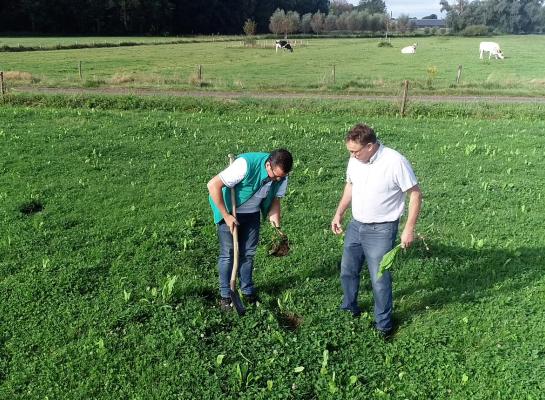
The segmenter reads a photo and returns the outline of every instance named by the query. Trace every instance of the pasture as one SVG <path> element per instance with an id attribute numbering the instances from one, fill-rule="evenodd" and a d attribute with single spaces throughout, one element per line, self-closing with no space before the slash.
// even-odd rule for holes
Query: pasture
<path id="1" fill-rule="evenodd" d="M 7 84 L 12 87 L 24 85 L 71 87 L 86 86 L 90 87 L 105 86 L 169 88 L 184 90 L 203 89 L 207 90 L 292 91 L 325 91 L 357 93 L 400 94 L 402 80 L 411 80 L 411 93 L 477 94 L 538 95 L 543 93 L 545 81 L 542 65 L 545 61 L 545 56 L 541 50 L 545 44 L 545 36 L 503 36 L 492 39 L 499 42 L 506 56 L 505 60 L 479 60 L 479 41 L 488 39 L 451 37 L 403 38 L 392 38 L 392 47 L 378 47 L 379 39 L 305 39 L 302 45 L 295 44 L 293 53 L 281 52 L 275 53 L 273 40 L 260 40 L 257 47 L 244 47 L 241 41 L 188 43 L 150 46 L 75 49 L 42 52 L 38 51 L 9 53 L 1 53 L 0 70 L 27 73 L 23 76 L 13 73 Z M 399 50 L 415 41 L 419 42 L 416 54 L 402 55 Z M 455 85 L 458 64 L 463 66 L 461 82 Z M 78 67 L 81 60 L 84 78 L 80 80 Z M 202 81 L 197 78 L 198 65 L 202 66 Z"/>
<path id="2" fill-rule="evenodd" d="M 29 97 L 13 96 L 0 109 L 0 382 L 0 398 L 16 399 L 71 398 L 187 399 L 191 398 L 296 399 L 540 399 L 545 389 L 544 336 L 545 280 L 543 273 L 545 248 L 544 193 L 545 124 L 542 107 L 487 105 L 412 105 L 408 118 L 400 119 L 391 104 L 320 101 L 224 101 L 176 99 Z M 328 230 L 342 187 L 348 157 L 342 138 L 348 127 L 361 120 L 374 125 L 384 143 L 399 150 L 411 160 L 425 196 L 419 228 L 431 250 L 418 247 L 394 267 L 395 314 L 399 329 L 392 343 L 383 343 L 370 328 L 372 301 L 367 281 L 363 281 L 360 301 L 365 313 L 359 320 L 337 310 L 342 296 L 337 272 L 343 243 Z M 286 258 L 268 258 L 263 244 L 257 253 L 255 277 L 264 304 L 242 317 L 222 314 L 217 307 L 216 238 L 207 200 L 206 181 L 226 165 L 228 153 L 270 149 L 284 145 L 294 153 L 295 164 L 284 206 L 283 228 L 292 241 L 292 253 Z M 290 325 L 288 315 L 298 315 L 301 325 Z M 264 227 L 261 238 L 265 243 L 273 232 Z M 224 55 L 250 54 L 241 48 Z M 188 45 L 165 48 L 187 50 Z"/>

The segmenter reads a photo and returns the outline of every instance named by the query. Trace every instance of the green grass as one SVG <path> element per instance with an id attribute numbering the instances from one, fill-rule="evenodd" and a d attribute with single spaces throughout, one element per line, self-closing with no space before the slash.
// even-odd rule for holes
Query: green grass
<path id="1" fill-rule="evenodd" d="M 149 44 L 177 41 L 183 42 L 200 41 L 206 41 L 215 39 L 220 40 L 227 40 L 235 38 L 228 36 L 201 36 L 189 37 L 155 36 L 118 36 L 107 36 L 109 37 L 99 36 L 96 37 L 90 36 L 46 37 L 29 37 L 25 36 L 17 37 L 8 37 L 0 36 L 0 48 L 4 46 L 13 47 L 43 47 L 66 46 L 81 44 L 86 44 L 90 46 L 104 44 L 117 44 L 125 42 L 142 43 L 151 43 Z"/>
<path id="2" fill-rule="evenodd" d="M 478 45 L 481 38 L 435 37 L 418 38 L 418 49 L 415 55 L 400 55 L 400 48 L 413 42 L 416 38 L 393 38 L 393 48 L 378 48 L 379 39 L 304 39 L 304 45 L 296 45 L 293 53 L 281 52 L 275 53 L 272 39 L 260 40 L 257 48 L 244 47 L 237 41 L 173 44 L 169 45 L 80 49 L 39 52 L 3 53 L 0 63 L 0 70 L 29 72 L 41 86 L 82 86 L 87 81 L 98 81 L 103 86 L 155 87 L 159 88 L 195 89 L 197 66 L 202 64 L 204 85 L 207 90 L 316 91 L 392 94 L 400 94 L 403 79 L 411 80 L 411 93 L 478 94 L 538 95 L 543 93 L 545 78 L 541 67 L 545 61 L 542 50 L 545 40 L 544 36 L 503 36 L 492 39 L 500 43 L 507 58 L 503 60 L 479 60 Z M 455 81 L 458 65 L 463 65 L 461 84 L 457 86 Z M 83 64 L 84 81 L 79 80 L 78 65 L 81 60 Z M 431 77 L 428 71 L 428 67 L 435 67 L 438 73 Z M 9 84 L 16 86 L 29 82 L 13 80 Z M 100 38 L 106 42 L 114 42 L 120 38 Z M 32 44 L 46 39 L 28 38 Z M 335 64 L 335 83 L 331 74 Z"/>
<path id="3" fill-rule="evenodd" d="M 114 98 L 53 98 L 19 99 L 0 108 L 0 385 L 0 399 L 69 398 L 133 399 L 222 398 L 359 398 L 540 399 L 545 388 L 542 310 L 545 306 L 543 199 L 545 128 L 540 108 L 528 106 L 414 106 L 409 118 L 400 119 L 385 105 L 372 103 L 227 101 Z M 360 119 L 374 125 L 384 143 L 401 151 L 411 160 L 425 196 L 418 232 L 426 236 L 431 252 L 417 252 L 394 267 L 395 316 L 400 328 L 393 342 L 385 344 L 369 329 L 372 302 L 367 278 L 363 281 L 360 302 L 367 314 L 356 320 L 338 310 L 341 296 L 338 272 L 343 240 L 329 233 L 329 223 L 342 190 L 347 157 L 342 138 L 347 128 Z M 290 237 L 293 251 L 287 258 L 269 259 L 262 245 L 257 253 L 255 277 L 264 304 L 241 318 L 223 314 L 217 309 L 216 236 L 207 201 L 206 181 L 227 164 L 227 154 L 288 146 L 296 158 L 284 207 L 283 229 Z M 299 329 L 289 329 L 283 316 L 290 311 L 303 318 Z M 264 228 L 263 240 L 273 233 Z"/>

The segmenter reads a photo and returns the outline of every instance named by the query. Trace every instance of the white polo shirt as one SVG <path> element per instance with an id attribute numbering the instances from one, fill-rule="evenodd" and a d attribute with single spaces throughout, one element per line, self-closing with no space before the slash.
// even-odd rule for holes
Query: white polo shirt
<path id="1" fill-rule="evenodd" d="M 364 163 L 351 156 L 347 168 L 347 182 L 352 183 L 352 215 L 355 220 L 364 223 L 390 222 L 399 219 L 404 212 L 405 192 L 418 183 L 409 161 L 398 152 L 379 143 L 379 148 L 368 163 Z"/>
<path id="2" fill-rule="evenodd" d="M 235 160 L 231 165 L 218 174 L 220 178 L 226 187 L 231 188 L 243 180 L 247 172 L 248 167 L 247 162 L 244 158 L 240 157 Z M 267 196 L 272 185 L 272 181 L 269 181 L 263 186 L 247 201 L 236 209 L 237 213 L 254 213 L 260 211 L 260 204 Z M 288 178 L 286 177 L 278 189 L 276 196 L 280 198 L 285 196 Z"/>

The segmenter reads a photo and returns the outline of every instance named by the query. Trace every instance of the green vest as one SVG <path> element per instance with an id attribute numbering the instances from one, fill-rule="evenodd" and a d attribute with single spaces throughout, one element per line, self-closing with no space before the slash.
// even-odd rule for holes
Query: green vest
<path id="1" fill-rule="evenodd" d="M 246 160 L 248 169 L 242 181 L 235 185 L 235 192 L 236 206 L 239 207 L 247 201 L 263 186 L 270 180 L 265 165 L 266 162 L 269 158 L 269 153 L 246 153 L 238 156 Z M 267 196 L 260 204 L 261 213 L 263 218 L 267 216 L 273 201 L 280 186 L 285 178 L 280 181 L 273 181 Z M 222 189 L 224 203 L 229 213 L 232 213 L 231 193 L 230 188 L 224 186 Z M 214 220 L 216 224 L 222 221 L 223 217 L 221 213 L 209 195 L 209 201 L 213 212 Z"/>

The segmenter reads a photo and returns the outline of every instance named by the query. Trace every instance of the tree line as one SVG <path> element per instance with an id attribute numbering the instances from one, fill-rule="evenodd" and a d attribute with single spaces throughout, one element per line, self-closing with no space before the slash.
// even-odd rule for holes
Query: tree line
<path id="1" fill-rule="evenodd" d="M 294 11 L 287 11 L 277 9 L 270 18 L 269 29 L 272 33 L 286 37 L 290 34 L 299 32 L 307 34 L 311 33 L 320 34 L 325 33 L 348 32 L 380 32 L 389 31 L 403 33 L 414 31 L 416 27 L 413 20 L 410 19 L 408 15 L 402 15 L 395 20 L 389 18 L 388 13 L 370 13 L 366 10 L 362 11 L 355 9 L 351 11 L 344 11 L 339 14 L 332 12 L 326 14 L 319 11 L 313 14 L 309 13 L 301 15 Z"/>
<path id="2" fill-rule="evenodd" d="M 11 33 L 78 35 L 137 35 L 152 34 L 156 35 L 195 34 L 241 34 L 246 21 L 253 21 L 257 33 L 273 32 L 286 34 L 286 27 L 277 27 L 288 13 L 292 24 L 287 30 L 291 32 L 318 33 L 336 31 L 367 31 L 396 30 L 403 33 L 414 29 L 407 14 L 393 20 L 389 19 L 384 0 L 360 0 L 358 5 L 353 5 L 345 0 L 2 0 L 0 11 L 0 32 Z M 545 31 L 545 15 L 544 0 L 438 0 L 442 11 L 446 11 L 446 23 L 451 32 L 460 32 L 479 25 L 485 33 L 492 31 L 500 33 L 540 33 Z M 284 17 L 280 18 L 276 10 L 284 12 Z"/>
<path id="3" fill-rule="evenodd" d="M 446 0 L 440 0 L 441 11 L 447 11 L 446 22 L 447 26 L 454 32 L 462 32 L 478 26 L 485 28 L 485 31 L 494 31 L 498 33 L 510 33 L 514 34 L 537 33 L 543 33 L 545 30 L 545 9 L 543 6 L 544 0 L 477 0 L 473 1 L 463 0 L 456 0 L 450 2 Z"/>
<path id="4" fill-rule="evenodd" d="M 248 19 L 256 20 L 258 32 L 267 32 L 270 17 L 277 8 L 296 11 L 302 14 L 315 11 L 329 12 L 329 0 L 2 0 L 0 11 L 0 32 L 8 33 L 109 35 L 176 34 L 241 34 L 244 22 Z"/>
<path id="5" fill-rule="evenodd" d="M 255 21 L 257 33 L 268 33 L 271 15 L 278 9 L 291 11 L 301 15 L 318 13 L 337 15 L 355 10 L 364 11 L 370 14 L 384 14 L 387 9 L 383 0 L 361 0 L 356 7 L 344 0 L 114 0 L 2 0 L 0 11 L 0 32 L 11 33 L 45 34 L 122 35 L 161 34 L 167 35 L 180 34 L 241 34 L 245 21 L 250 20 Z"/>

